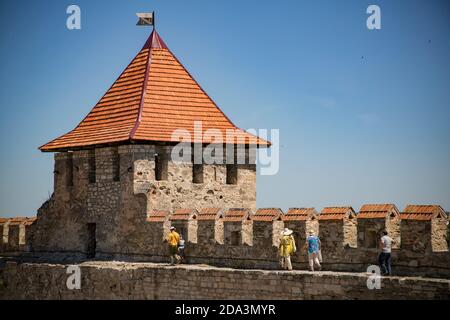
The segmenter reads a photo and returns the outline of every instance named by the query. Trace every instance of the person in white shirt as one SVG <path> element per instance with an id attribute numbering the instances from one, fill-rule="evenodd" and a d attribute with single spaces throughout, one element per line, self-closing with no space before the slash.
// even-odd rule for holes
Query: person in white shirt
<path id="1" fill-rule="evenodd" d="M 392 274 L 391 265 L 391 252 L 392 246 L 395 242 L 392 238 L 388 236 L 388 232 L 384 229 L 382 232 L 382 237 L 380 238 L 380 242 L 381 252 L 378 259 L 381 271 L 383 275 L 390 275 Z"/>
<path id="2" fill-rule="evenodd" d="M 178 248 L 179 253 L 180 257 L 184 260 L 186 260 L 185 254 L 184 250 L 185 252 L 185 241 L 182 235 L 183 234 L 180 234 L 180 238 Z"/>

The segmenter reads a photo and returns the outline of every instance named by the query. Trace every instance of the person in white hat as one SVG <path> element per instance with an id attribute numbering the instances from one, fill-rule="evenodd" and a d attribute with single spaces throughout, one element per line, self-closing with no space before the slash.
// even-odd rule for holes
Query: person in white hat
<path id="1" fill-rule="evenodd" d="M 322 259 L 321 254 L 321 243 L 319 237 L 315 235 L 315 233 L 313 229 L 309 230 L 309 235 L 306 240 L 308 248 L 308 257 L 310 269 L 312 271 L 314 271 L 314 265 L 316 265 L 319 271 L 321 270 L 321 266 L 320 261 Z"/>
<path id="2" fill-rule="evenodd" d="M 292 235 L 293 231 L 287 228 L 285 228 L 281 233 L 281 235 L 279 247 L 280 261 L 280 265 L 282 269 L 292 270 L 291 255 L 296 252 L 296 246 L 294 238 Z"/>

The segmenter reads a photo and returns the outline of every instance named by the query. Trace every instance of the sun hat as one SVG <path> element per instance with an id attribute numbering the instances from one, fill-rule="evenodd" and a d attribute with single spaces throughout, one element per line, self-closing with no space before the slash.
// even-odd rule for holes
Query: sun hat
<path id="1" fill-rule="evenodd" d="M 293 231 L 287 228 L 286 228 L 282 231 L 282 235 L 287 236 L 291 235 L 293 232 Z"/>

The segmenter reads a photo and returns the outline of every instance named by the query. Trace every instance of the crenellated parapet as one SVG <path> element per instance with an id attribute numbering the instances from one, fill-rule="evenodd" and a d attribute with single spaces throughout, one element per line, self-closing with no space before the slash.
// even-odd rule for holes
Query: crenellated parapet
<path id="1" fill-rule="evenodd" d="M 448 252 L 449 248 L 448 243 L 448 216 L 441 206 L 435 205 L 408 205 L 400 215 L 401 221 L 401 233 L 402 239 L 401 248 L 419 254 L 424 254 L 428 252 Z"/>
<path id="2" fill-rule="evenodd" d="M 198 211 L 195 209 L 176 209 L 170 217 L 171 226 L 175 227 L 182 238 L 183 237 L 188 243 L 192 243 L 196 244 L 197 242 L 198 229 L 197 220 Z"/>
<path id="3" fill-rule="evenodd" d="M 401 241 L 400 234 L 400 212 L 394 204 L 366 204 L 361 207 L 357 216 L 357 227 L 358 231 L 357 235 L 358 247 L 363 248 L 373 248 L 375 249 L 379 247 L 379 240 L 381 236 L 381 231 L 385 230 L 388 231 L 390 237 L 396 240 L 392 248 L 399 249 Z"/>
<path id="4" fill-rule="evenodd" d="M 287 213 L 281 216 L 284 226 L 294 231 L 294 237 L 296 241 L 298 247 L 301 252 L 306 253 L 306 249 L 302 246 L 305 242 L 307 237 L 310 230 L 314 231 L 317 236 L 319 234 L 318 213 L 315 208 L 290 208 Z"/>
<path id="5" fill-rule="evenodd" d="M 292 229 L 296 238 L 298 251 L 292 258 L 294 265 L 306 268 L 307 258 L 305 242 L 310 230 L 319 235 L 322 242 L 322 254 L 324 258 L 324 265 L 332 269 L 360 271 L 368 265 L 377 263 L 378 247 L 369 241 L 377 242 L 382 230 L 387 230 L 397 243 L 393 248 L 394 265 L 405 272 L 422 274 L 428 270 L 432 273 L 450 276 L 450 255 L 448 250 L 425 250 L 419 259 L 415 248 L 399 247 L 403 237 L 411 237 L 405 227 L 411 223 L 404 215 L 399 213 L 397 208 L 386 205 L 364 205 L 358 214 L 350 207 L 335 207 L 325 208 L 320 214 L 313 208 L 291 208 L 285 213 L 279 208 L 261 208 L 254 212 L 245 208 L 235 208 L 224 210 L 217 208 L 200 209 L 197 216 L 192 218 L 184 217 L 184 224 L 188 225 L 189 219 L 197 221 L 197 243 L 189 243 L 187 247 L 190 262 L 196 262 L 216 264 L 227 266 L 272 268 L 277 266 L 277 248 L 281 230 L 285 227 Z M 433 235 L 430 221 L 420 219 L 413 223 L 423 226 L 421 230 L 428 230 L 421 240 L 417 240 L 423 245 L 435 243 L 433 248 L 442 248 L 444 242 L 447 243 L 447 236 L 440 236 L 443 232 Z M 433 230 L 449 230 L 448 218 L 440 219 L 438 214 Z M 190 212 L 191 209 L 180 209 L 177 214 Z M 376 239 L 370 240 L 371 235 Z"/>
<path id="6" fill-rule="evenodd" d="M 146 220 L 147 224 L 149 227 L 151 242 L 153 244 L 157 244 L 163 242 L 170 230 L 171 222 L 169 221 L 170 217 L 170 211 L 166 210 L 155 210 L 157 209 L 151 211 Z"/>
<path id="7" fill-rule="evenodd" d="M 255 211 L 247 208 L 234 208 L 228 209 L 214 208 L 163 210 L 152 209 L 147 215 L 144 224 L 152 227 L 147 243 L 158 245 L 164 239 L 171 226 L 175 226 L 189 243 L 203 245 L 209 244 L 244 245 L 259 247 L 277 246 L 281 230 L 286 227 L 293 229 L 297 244 L 303 244 L 310 230 L 320 236 L 324 250 L 335 251 L 346 247 L 362 249 L 378 249 L 378 242 L 382 230 L 387 230 L 396 243 L 392 248 L 423 254 L 430 252 L 448 252 L 449 217 L 440 206 L 407 206 L 401 214 L 395 205 L 362 205 L 358 214 L 350 207 L 325 207 L 320 214 L 313 208 L 290 208 L 285 214 L 280 208 L 261 208 Z M 0 218 L 0 227 L 2 251 L 23 250 L 31 241 L 30 234 L 38 218 Z"/>
<path id="8" fill-rule="evenodd" d="M 224 214 L 224 210 L 220 208 L 204 208 L 199 210 L 197 218 L 197 240 L 199 244 L 207 245 L 210 244 L 224 244 L 224 225 L 223 220 Z"/>
<path id="9" fill-rule="evenodd" d="M 298 249 L 292 258 L 294 265 L 301 268 L 306 268 L 307 258 L 306 245 L 306 237 L 311 230 L 320 236 L 325 267 L 336 270 L 349 270 L 360 271 L 369 264 L 376 264 L 379 249 L 377 245 L 382 230 L 387 230 L 397 243 L 393 248 L 393 262 L 397 269 L 420 274 L 427 272 L 450 276 L 450 255 L 448 248 L 449 218 L 440 206 L 407 206 L 402 213 L 393 205 L 371 205 L 362 205 L 358 214 L 350 207 L 334 207 L 324 208 L 320 214 L 313 208 L 290 208 L 286 213 L 278 208 L 263 208 L 253 211 L 248 208 L 233 208 L 229 209 L 215 208 L 181 208 L 173 210 L 151 210 L 138 222 L 142 230 L 138 233 L 132 230 L 141 230 L 130 226 L 123 226 L 129 229 L 129 236 L 134 242 L 128 241 L 126 247 L 118 247 L 118 251 L 113 252 L 104 249 L 103 243 L 97 243 L 97 257 L 110 257 L 139 255 L 139 259 L 154 261 L 163 261 L 167 255 L 167 245 L 165 241 L 171 225 L 186 239 L 186 252 L 190 262 L 207 263 L 233 267 L 277 268 L 278 248 L 281 230 L 286 227 L 293 230 Z M 18 219 L 0 219 L 0 229 L 2 233 L 2 252 L 21 252 L 32 251 L 34 245 L 29 235 L 37 218 L 28 218 Z M 101 226 L 96 231 L 97 235 L 102 233 Z"/>
<path id="10" fill-rule="evenodd" d="M 242 208 L 234 208 L 226 210 L 223 220 L 224 226 L 224 244 L 229 245 L 235 246 L 242 245 L 246 245 L 250 246 L 253 245 L 253 222 L 251 219 L 251 213 L 250 209 Z"/>
<path id="11" fill-rule="evenodd" d="M 322 210 L 319 216 L 319 236 L 322 242 L 323 251 L 322 256 L 335 259 L 342 255 L 342 250 L 345 248 L 357 248 L 357 239 L 356 235 L 357 231 L 357 221 L 356 214 L 353 208 L 349 206 L 342 207 L 327 207 Z"/>
<path id="12" fill-rule="evenodd" d="M 16 253 L 21 252 L 28 252 L 32 250 L 31 245 L 30 236 L 32 232 L 33 225 L 37 219 L 34 217 L 30 218 L 26 217 L 16 217 L 14 218 L 0 218 L 0 252 Z"/>
<path id="13" fill-rule="evenodd" d="M 250 217 L 253 222 L 253 246 L 257 247 L 268 248 L 272 246 L 278 247 L 279 244 L 280 234 L 283 229 L 283 223 L 282 219 L 283 211 L 278 208 L 260 208 Z"/>

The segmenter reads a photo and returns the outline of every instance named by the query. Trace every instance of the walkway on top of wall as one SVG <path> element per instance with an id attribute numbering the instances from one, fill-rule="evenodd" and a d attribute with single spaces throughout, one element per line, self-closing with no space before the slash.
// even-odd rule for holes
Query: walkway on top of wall
<path id="1" fill-rule="evenodd" d="M 276 275 L 284 276 L 289 275 L 307 275 L 312 277 L 333 276 L 347 276 L 366 279 L 373 274 L 362 272 L 323 271 L 295 270 L 278 270 L 256 269 L 231 268 L 223 267 L 218 267 L 205 264 L 183 264 L 171 265 L 168 263 L 142 262 L 108 261 L 93 260 L 78 262 L 68 260 L 66 263 L 62 262 L 55 263 L 51 262 L 27 262 L 9 258 L 4 258 L 0 257 L 0 271 L 2 266 L 8 263 L 16 264 L 22 264 L 50 266 L 57 268 L 66 268 L 70 265 L 76 265 L 82 268 L 90 268 L 116 270 L 156 269 L 176 270 L 195 271 L 214 271 L 230 273 L 254 274 L 271 276 Z M 420 281 L 444 282 L 448 283 L 450 289 L 450 279 L 433 278 L 418 276 L 383 276 L 380 278 L 385 279 L 403 281 L 409 280 Z"/>
<path id="2" fill-rule="evenodd" d="M 274 270 L 249 270 L 213 267 L 206 265 L 183 265 L 171 266 L 159 263 L 145 263 L 89 261 L 78 264 L 81 278 L 81 290 L 70 290 L 67 286 L 68 277 L 73 274 L 73 270 L 67 274 L 68 265 L 44 263 L 20 263 L 8 261 L 0 264 L 0 279 L 4 285 L 0 290 L 0 299 L 164 299 L 316 299 L 450 299 L 450 280 L 415 277 L 381 277 L 380 289 L 370 289 L 368 283 L 372 282 L 368 273 L 331 272 L 333 271 L 310 272 L 303 270 L 288 271 Z"/>

